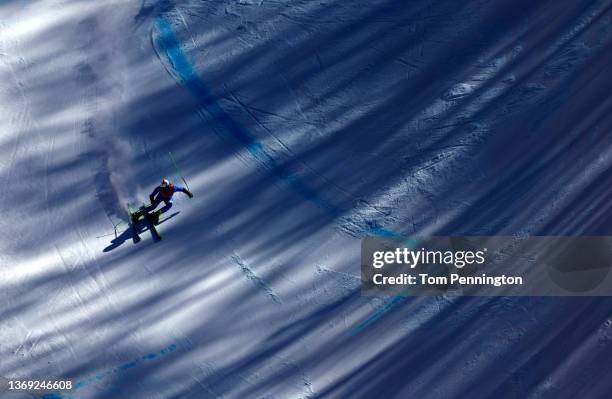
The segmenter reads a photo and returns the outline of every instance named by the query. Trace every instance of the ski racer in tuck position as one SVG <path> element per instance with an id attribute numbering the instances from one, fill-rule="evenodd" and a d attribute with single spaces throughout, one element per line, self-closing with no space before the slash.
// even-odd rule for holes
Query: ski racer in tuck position
<path id="1" fill-rule="evenodd" d="M 138 211 L 132 214 L 132 221 L 136 224 L 141 216 L 146 213 L 150 215 L 153 223 L 157 223 L 161 214 L 166 212 L 173 206 L 172 198 L 175 192 L 183 192 L 192 199 L 193 195 L 187 188 L 174 185 L 166 179 L 163 179 L 160 185 L 153 190 L 149 197 L 151 204 L 148 206 L 140 208 Z M 165 204 L 163 207 L 156 211 L 154 211 L 161 202 Z"/>

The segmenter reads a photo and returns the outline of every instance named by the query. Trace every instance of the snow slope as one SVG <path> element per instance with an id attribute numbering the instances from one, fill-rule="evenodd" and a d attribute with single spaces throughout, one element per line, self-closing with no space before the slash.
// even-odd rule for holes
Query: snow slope
<path id="1" fill-rule="evenodd" d="M 76 390 L 47 398 L 285 398 L 472 397 L 544 398 L 603 397 L 611 390 L 612 301 L 605 298 L 370 298 L 359 296 L 359 239 L 366 235 L 427 234 L 610 234 L 611 164 L 611 16 L 610 1 L 513 1 L 501 0 L 384 2 L 230 0 L 170 2 L 40 0 L 0 3 L 0 214 L 0 376 L 74 378 Z M 164 240 L 154 244 L 145 230 L 135 246 L 125 224 L 124 204 L 145 200 L 163 175 L 181 182 L 167 154 L 173 153 L 196 198 L 177 195 L 171 219 L 158 226 Z"/>

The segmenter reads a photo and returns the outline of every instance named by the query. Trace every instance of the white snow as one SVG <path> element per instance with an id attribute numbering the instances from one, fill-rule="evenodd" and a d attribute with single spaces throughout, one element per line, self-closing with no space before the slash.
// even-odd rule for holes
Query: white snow
<path id="1" fill-rule="evenodd" d="M 596 336 L 610 345 L 607 330 L 598 330 L 610 314 L 602 302 L 523 299 L 376 298 L 359 296 L 360 238 L 367 234 L 494 232 L 501 225 L 509 231 L 535 231 L 556 217 L 611 168 L 610 138 L 593 145 L 581 173 L 564 175 L 570 182 L 563 191 L 549 184 L 529 198 L 513 197 L 504 190 L 475 215 L 472 206 L 498 189 L 494 166 L 485 146 L 516 114 L 520 129 L 539 124 L 531 110 L 565 94 L 564 80 L 596 58 L 610 36 L 609 29 L 596 40 L 577 35 L 607 9 L 595 4 L 572 26 L 570 10 L 552 7 L 558 25 L 548 28 L 553 46 L 544 53 L 522 25 L 497 38 L 471 34 L 485 23 L 489 5 L 415 4 L 240 1 L 185 2 L 83 1 L 52 0 L 46 1 L 6 1 L 0 8 L 0 376 L 73 378 L 78 388 L 61 398 L 139 398 L 490 397 L 502 391 L 510 397 L 543 397 L 561 387 L 571 392 L 588 392 L 588 385 L 563 385 L 569 369 L 598 360 Z M 196 197 L 176 193 L 171 218 L 158 226 L 164 240 L 155 244 L 144 230 L 141 243 L 133 244 L 126 221 L 125 203 L 141 203 L 164 176 L 184 185 L 167 154 L 171 150 Z M 528 218 L 512 218 L 520 200 L 534 206 Z M 564 51 L 564 42 L 581 41 L 576 54 Z M 452 40 L 465 36 L 474 41 L 460 49 Z M 536 6 L 530 25 L 544 16 Z M 583 84 L 598 98 L 597 83 Z M 576 334 L 555 339 L 559 328 Z M 600 376 L 591 369 L 583 380 Z M 555 192 L 563 195 L 546 207 Z M 591 393 L 606 388 L 594 384 Z"/>

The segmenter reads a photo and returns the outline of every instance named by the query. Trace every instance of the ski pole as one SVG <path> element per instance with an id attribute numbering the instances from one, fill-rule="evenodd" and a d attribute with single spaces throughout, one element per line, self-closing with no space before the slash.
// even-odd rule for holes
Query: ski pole
<path id="1" fill-rule="evenodd" d="M 113 225 L 115 238 L 117 238 L 117 228 L 123 221 L 121 220 L 117 223 L 116 224 L 112 221 L 111 217 L 107 214 L 106 215 L 107 217 L 111 223 Z"/>
<path id="2" fill-rule="evenodd" d="M 170 151 L 169 153 L 168 153 L 177 172 L 181 179 L 184 183 L 186 188 L 187 188 L 190 192 L 189 187 L 185 179 L 179 169 Z"/>

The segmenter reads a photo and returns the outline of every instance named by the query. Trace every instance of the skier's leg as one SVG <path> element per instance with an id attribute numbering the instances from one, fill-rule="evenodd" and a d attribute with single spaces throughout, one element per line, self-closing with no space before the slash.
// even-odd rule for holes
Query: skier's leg
<path id="1" fill-rule="evenodd" d="M 152 212 L 158 205 L 162 202 L 159 195 L 158 195 L 150 205 L 144 208 L 144 210 L 148 213 Z"/>
<path id="2" fill-rule="evenodd" d="M 170 209 L 172 207 L 173 203 L 170 199 L 169 201 L 165 201 L 165 206 L 160 209 L 159 212 L 160 214 L 164 213 Z"/>
<path id="3" fill-rule="evenodd" d="M 159 220 L 160 215 L 165 212 L 169 210 L 172 206 L 173 204 L 171 200 L 164 200 L 165 204 L 165 206 L 158 210 L 152 213 L 151 214 L 153 222 L 153 223 L 157 224 Z"/>

